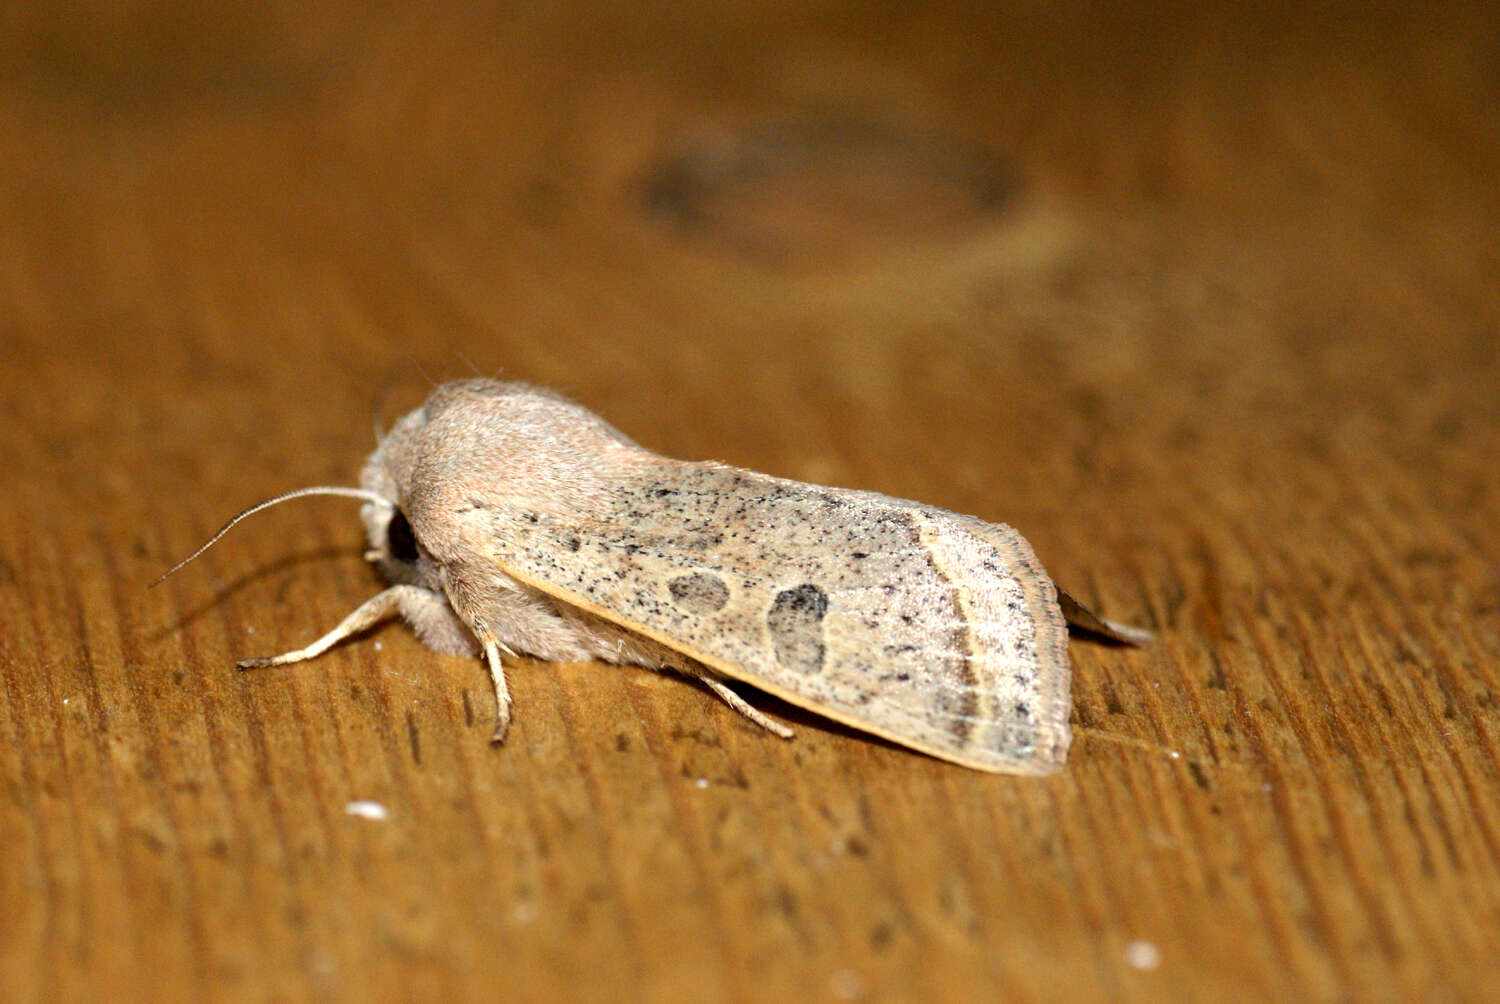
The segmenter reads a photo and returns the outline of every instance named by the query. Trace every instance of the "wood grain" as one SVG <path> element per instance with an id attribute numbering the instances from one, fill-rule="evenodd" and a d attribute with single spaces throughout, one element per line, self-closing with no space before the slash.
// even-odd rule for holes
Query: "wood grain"
<path id="1" fill-rule="evenodd" d="M 555 15 L 464 4 L 255 5 L 102 2 L 0 13 L 0 471 L 0 847 L 0 982 L 12 999 L 493 997 L 596 999 L 1488 999 L 1500 994 L 1500 462 L 1500 137 L 1497 20 L 1479 5 L 1378 13 L 1356 3 L 1256 14 L 1233 5 L 713 6 L 602 4 Z M 242 505 L 291 486 L 349 482 L 372 443 L 370 427 L 474 368 L 563 389 L 659 451 L 918 499 L 1019 527 L 1061 584 L 1108 615 L 1158 629 L 1144 652 L 1073 642 L 1076 743 L 1066 772 L 1043 780 L 984 776 L 863 738 L 763 699 L 798 728 L 794 743 L 768 738 L 688 682 L 620 668 L 522 662 L 510 672 L 517 719 L 504 749 L 490 749 L 488 680 L 477 661 L 433 656 L 395 624 L 308 665 L 236 675 L 233 660 L 302 645 L 374 591 L 351 503 L 323 499 L 265 514 L 156 591 L 143 586 Z M 385 821 L 345 812 L 359 798 L 387 806 Z"/>

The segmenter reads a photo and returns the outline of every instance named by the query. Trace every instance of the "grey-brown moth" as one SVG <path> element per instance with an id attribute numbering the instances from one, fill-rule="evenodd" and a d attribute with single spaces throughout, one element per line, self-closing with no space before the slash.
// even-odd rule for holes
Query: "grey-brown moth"
<path id="1" fill-rule="evenodd" d="M 879 494 L 805 484 L 716 463 L 678 461 L 646 451 L 584 407 L 526 384 L 476 379 L 447 383 L 385 433 L 362 471 L 360 488 L 306 488 L 269 500 L 235 517 L 204 549 L 243 517 L 288 498 L 338 493 L 361 499 L 370 559 L 390 585 L 305 649 L 239 663 L 241 668 L 302 662 L 397 612 L 437 652 L 483 653 L 492 677 L 498 706 L 494 741 L 504 739 L 511 716 L 502 652 L 558 661 L 593 660 L 674 670 L 695 677 L 747 718 L 783 737 L 791 730 L 757 711 L 728 685 L 735 680 L 892 742 L 983 771 L 1048 774 L 1064 764 L 1071 739 L 1067 624 L 1125 643 L 1145 643 L 1150 634 L 1098 618 L 1052 584 L 1026 540 L 1010 527 Z"/>

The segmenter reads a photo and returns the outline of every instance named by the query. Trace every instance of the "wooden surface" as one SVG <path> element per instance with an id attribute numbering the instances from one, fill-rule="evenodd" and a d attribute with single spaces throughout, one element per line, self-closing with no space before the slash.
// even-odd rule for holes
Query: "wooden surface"
<path id="1" fill-rule="evenodd" d="M 0 13 L 0 777 L 0 982 L 10 999 L 407 997 L 695 999 L 1477 999 L 1500 994 L 1500 363 L 1500 32 L 1479 6 L 1391 15 L 1354 3 L 1251 16 L 1201 5 L 934 7 L 609 4 L 545 15 L 460 3 L 271 5 L 97 1 Z M 233 660 L 302 645 L 375 591 L 351 502 L 313 499 L 260 516 L 158 590 L 143 587 L 245 503 L 305 483 L 350 483 L 383 421 L 476 368 L 562 389 L 659 451 L 909 497 L 1013 524 L 1031 539 L 1056 580 L 1104 612 L 1160 631 L 1143 652 L 1073 641 L 1076 741 L 1067 770 L 1043 781 L 986 776 L 866 739 L 759 698 L 798 730 L 790 744 L 755 729 L 689 682 L 600 665 L 516 664 L 516 723 L 503 750 L 487 745 L 492 703 L 479 662 L 430 654 L 395 623 L 308 665 L 236 675 Z M 388 819 L 349 814 L 354 800 L 380 802 Z"/>

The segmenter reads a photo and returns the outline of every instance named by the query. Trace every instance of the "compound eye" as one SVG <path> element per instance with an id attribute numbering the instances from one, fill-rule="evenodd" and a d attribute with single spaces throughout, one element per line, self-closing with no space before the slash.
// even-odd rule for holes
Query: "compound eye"
<path id="1" fill-rule="evenodd" d="M 411 525 L 403 512 L 397 509 L 387 527 L 387 551 L 393 559 L 405 563 L 415 563 L 418 558 L 418 546 Z"/>

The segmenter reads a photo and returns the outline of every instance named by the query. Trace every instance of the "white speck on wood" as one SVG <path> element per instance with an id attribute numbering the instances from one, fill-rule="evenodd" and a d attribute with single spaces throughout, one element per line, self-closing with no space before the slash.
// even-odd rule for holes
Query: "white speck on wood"
<path id="1" fill-rule="evenodd" d="M 1125 946 L 1124 957 L 1128 965 L 1138 970 L 1149 971 L 1158 968 L 1161 963 L 1161 953 L 1159 948 L 1152 942 L 1145 940 L 1134 940 Z"/>

